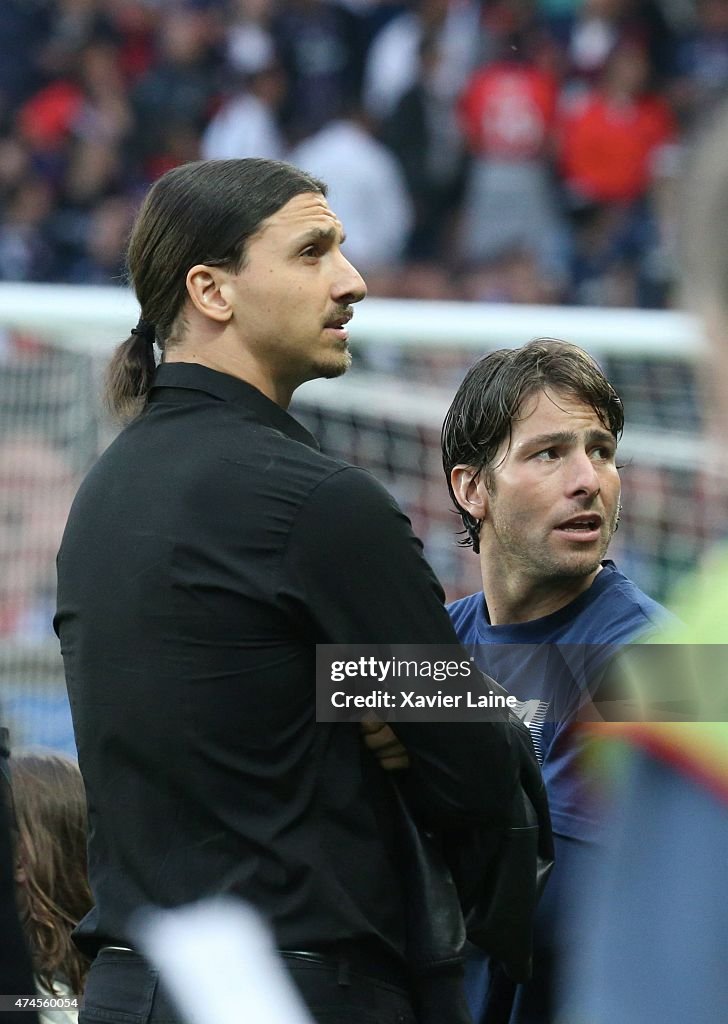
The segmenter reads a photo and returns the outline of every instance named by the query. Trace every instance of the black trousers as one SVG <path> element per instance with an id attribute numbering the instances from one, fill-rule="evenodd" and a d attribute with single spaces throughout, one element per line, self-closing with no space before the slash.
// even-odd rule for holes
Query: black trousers
<path id="1" fill-rule="evenodd" d="M 284 963 L 317 1024 L 418 1024 L 408 993 L 400 987 L 347 968 L 346 964 L 320 964 L 309 961 L 285 958 Z M 184 1024 L 176 1008 L 158 981 L 158 972 L 135 953 L 106 949 L 99 953 L 89 972 L 79 1024 Z"/>

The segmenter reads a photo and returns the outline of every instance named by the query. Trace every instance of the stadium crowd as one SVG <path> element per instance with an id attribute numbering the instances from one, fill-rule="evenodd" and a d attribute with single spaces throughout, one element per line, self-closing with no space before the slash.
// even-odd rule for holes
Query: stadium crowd
<path id="1" fill-rule="evenodd" d="M 671 304 L 675 274 L 676 182 L 683 153 L 697 124 L 728 85 L 728 0 L 411 0 L 410 4 L 381 0 L 5 0 L 0 7 L 0 280 L 110 283 L 123 278 L 122 255 L 130 224 L 143 192 L 165 169 L 196 158 L 264 156 L 295 162 L 331 183 L 331 201 L 348 230 L 347 254 L 367 277 L 371 295 L 657 307 Z"/>

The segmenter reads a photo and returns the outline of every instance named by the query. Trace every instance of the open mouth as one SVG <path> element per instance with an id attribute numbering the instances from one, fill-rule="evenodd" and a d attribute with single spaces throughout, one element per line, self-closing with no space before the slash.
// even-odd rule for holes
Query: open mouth
<path id="1" fill-rule="evenodd" d="M 599 534 L 602 521 L 602 517 L 597 514 L 585 514 L 576 516 L 558 525 L 555 529 L 562 533 L 568 533 L 576 538 L 591 539 Z"/>
<path id="2" fill-rule="evenodd" d="M 326 322 L 325 329 L 334 330 L 342 336 L 348 336 L 348 331 L 346 331 L 346 326 L 352 318 L 353 314 L 350 312 L 345 312 L 336 317 L 333 318 Z"/>

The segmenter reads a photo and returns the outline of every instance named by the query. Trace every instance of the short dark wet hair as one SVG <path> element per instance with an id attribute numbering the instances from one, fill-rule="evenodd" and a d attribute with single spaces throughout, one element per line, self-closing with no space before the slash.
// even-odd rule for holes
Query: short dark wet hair
<path id="1" fill-rule="evenodd" d="M 462 519 L 465 535 L 460 543 L 479 551 L 480 522 L 459 505 L 450 478 L 455 465 L 468 465 L 485 474 L 487 483 L 494 460 L 504 441 L 510 441 L 512 426 L 527 398 L 547 388 L 573 396 L 593 408 L 602 423 L 618 442 L 623 429 L 624 417 L 621 399 L 596 362 L 587 352 L 572 343 L 553 338 L 537 338 L 519 348 L 497 350 L 480 359 L 467 373 L 456 394 L 444 420 L 441 436 L 442 460 L 451 499 Z"/>

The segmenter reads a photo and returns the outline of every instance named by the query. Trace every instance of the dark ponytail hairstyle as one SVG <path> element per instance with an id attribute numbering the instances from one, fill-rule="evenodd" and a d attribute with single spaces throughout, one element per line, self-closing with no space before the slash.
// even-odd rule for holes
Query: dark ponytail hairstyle
<path id="1" fill-rule="evenodd" d="M 141 318 L 136 327 L 132 329 L 130 337 L 117 348 L 107 369 L 106 378 L 106 395 L 108 404 L 112 411 L 121 418 L 132 416 L 138 411 L 148 393 L 156 366 L 154 344 L 156 331 L 154 326 Z"/>
<path id="2" fill-rule="evenodd" d="M 128 338 L 115 350 L 106 377 L 106 398 L 112 412 L 125 419 L 137 414 L 145 405 L 155 369 L 154 343 L 162 352 L 173 343 L 187 295 L 186 275 L 194 264 L 230 267 L 236 272 L 245 265 L 246 244 L 263 222 L 297 195 L 310 192 L 326 195 L 326 185 L 296 167 L 279 161 L 253 158 L 249 159 L 198 161 L 179 166 L 160 177 L 147 193 L 132 229 L 127 255 L 128 276 L 141 306 L 141 319 Z"/>

